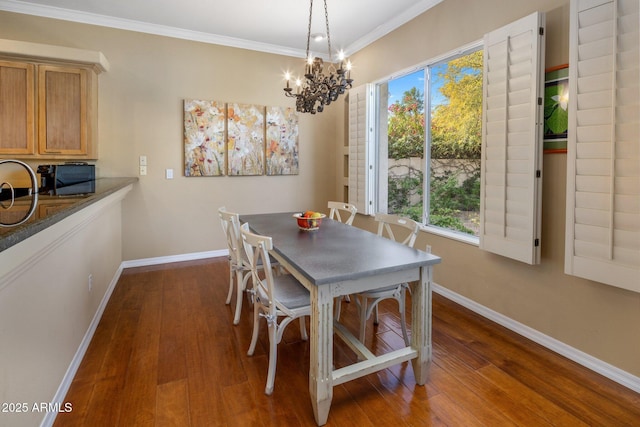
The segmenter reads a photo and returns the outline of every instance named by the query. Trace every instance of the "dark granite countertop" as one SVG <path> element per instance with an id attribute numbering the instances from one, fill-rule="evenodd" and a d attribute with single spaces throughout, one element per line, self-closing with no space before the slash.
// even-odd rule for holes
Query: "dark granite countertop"
<path id="1" fill-rule="evenodd" d="M 0 207 L 0 234 L 0 252 L 13 246 L 90 205 L 112 194 L 125 187 L 138 181 L 136 177 L 126 177 L 124 178 L 100 178 L 93 181 L 94 185 L 91 192 L 87 192 L 86 185 L 64 187 L 64 191 L 59 191 L 66 194 L 51 195 L 47 194 L 38 194 L 37 205 L 33 208 L 33 197 L 29 195 L 16 198 L 11 208 L 9 201 L 3 201 Z M 26 221 L 22 221 L 33 209 L 33 212 Z M 10 225 L 8 224 L 21 223 L 18 225 Z M 77 193 L 73 190 L 76 186 Z"/>

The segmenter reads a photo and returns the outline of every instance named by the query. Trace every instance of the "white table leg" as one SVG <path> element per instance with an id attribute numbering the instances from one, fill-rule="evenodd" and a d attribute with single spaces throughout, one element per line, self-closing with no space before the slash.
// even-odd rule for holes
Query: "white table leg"
<path id="1" fill-rule="evenodd" d="M 328 417 L 333 394 L 332 372 L 333 368 L 333 299 L 331 295 L 329 286 L 315 286 L 310 289 L 311 297 L 311 317 L 309 389 L 316 423 L 320 426 L 326 424 Z"/>
<path id="2" fill-rule="evenodd" d="M 412 362 L 414 373 L 417 384 L 423 385 L 427 382 L 432 353 L 431 332 L 431 308 L 432 304 L 431 297 L 432 269 L 430 266 L 421 267 L 420 280 L 411 284 L 412 288 L 411 299 L 412 297 L 412 321 L 411 346 L 418 351 L 417 358 L 413 359 Z"/>

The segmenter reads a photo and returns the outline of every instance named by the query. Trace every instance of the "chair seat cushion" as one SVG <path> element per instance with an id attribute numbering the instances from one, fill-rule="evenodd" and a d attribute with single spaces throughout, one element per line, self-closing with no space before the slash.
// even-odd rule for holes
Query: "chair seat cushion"
<path id="1" fill-rule="evenodd" d="M 310 293 L 301 283 L 290 274 L 284 274 L 286 275 L 276 276 L 274 278 L 275 297 L 281 304 L 290 309 L 294 309 L 310 305 Z"/>

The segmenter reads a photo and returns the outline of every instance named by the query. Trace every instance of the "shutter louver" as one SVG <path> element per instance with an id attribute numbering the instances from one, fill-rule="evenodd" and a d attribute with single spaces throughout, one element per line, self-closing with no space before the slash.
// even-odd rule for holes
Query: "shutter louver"
<path id="1" fill-rule="evenodd" d="M 568 148 L 566 241 L 565 273 L 640 292 L 640 30 L 639 0 L 575 0 L 571 2 L 570 71 L 569 137 Z"/>
<path id="2" fill-rule="evenodd" d="M 371 199 L 371 191 L 370 187 L 373 183 L 370 179 L 369 156 L 371 151 L 369 147 L 370 141 L 369 107 L 371 85 L 363 85 L 349 90 L 349 179 L 348 202 L 354 204 L 357 208 L 359 213 L 366 214 L 372 214 Z"/>
<path id="3" fill-rule="evenodd" d="M 480 240 L 480 248 L 504 256 L 531 264 L 539 264 L 540 246 L 535 243 L 540 241 L 540 225 L 541 209 L 540 201 L 541 181 L 537 174 L 542 168 L 542 147 L 541 134 L 542 106 L 538 104 L 538 98 L 542 96 L 543 80 L 544 36 L 539 33 L 539 29 L 544 27 L 544 15 L 535 13 L 484 36 L 484 89 L 482 154 Z"/>

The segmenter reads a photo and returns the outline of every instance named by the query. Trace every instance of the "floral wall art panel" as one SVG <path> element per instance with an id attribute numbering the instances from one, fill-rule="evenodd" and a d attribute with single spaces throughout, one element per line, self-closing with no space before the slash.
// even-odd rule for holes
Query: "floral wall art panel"
<path id="1" fill-rule="evenodd" d="M 264 155 L 265 151 L 264 140 L 265 129 L 264 124 L 265 108 L 261 106 L 233 103 L 229 103 L 227 107 L 227 141 L 228 163 L 228 174 L 232 176 L 243 175 L 264 175 Z"/>
<path id="2" fill-rule="evenodd" d="M 225 174 L 225 103 L 213 101 L 184 99 L 184 133 L 185 155 L 185 176 L 220 176 Z"/>
<path id="3" fill-rule="evenodd" d="M 275 107 L 267 107 L 266 118 L 266 175 L 295 175 L 299 173 L 298 151 L 299 147 L 298 138 L 298 118 L 297 114 L 293 108 Z"/>

